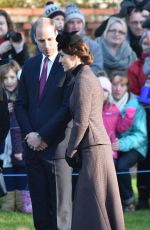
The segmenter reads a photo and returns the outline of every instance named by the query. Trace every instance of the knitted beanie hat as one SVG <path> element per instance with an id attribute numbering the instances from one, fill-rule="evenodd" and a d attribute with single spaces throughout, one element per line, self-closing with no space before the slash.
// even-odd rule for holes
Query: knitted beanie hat
<path id="1" fill-rule="evenodd" d="M 112 91 L 112 85 L 109 79 L 110 78 L 104 77 L 98 77 L 98 78 L 103 89 L 107 90 L 109 93 L 110 95 Z"/>
<path id="2" fill-rule="evenodd" d="M 56 16 L 61 15 L 64 17 L 65 17 L 65 13 L 64 12 L 59 6 L 52 2 L 47 2 L 49 3 L 45 5 L 44 14 L 45 17 L 48 17 L 52 19 Z"/>
<path id="3" fill-rule="evenodd" d="M 66 6 L 65 17 L 65 25 L 69 20 L 73 19 L 78 18 L 76 19 L 81 19 L 84 25 L 85 25 L 85 18 L 83 14 L 80 10 L 74 3 L 71 3 Z"/>

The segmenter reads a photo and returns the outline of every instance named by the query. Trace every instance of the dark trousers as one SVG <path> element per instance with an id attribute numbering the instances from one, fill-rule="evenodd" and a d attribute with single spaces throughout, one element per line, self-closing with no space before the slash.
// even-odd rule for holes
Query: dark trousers
<path id="1" fill-rule="evenodd" d="M 71 228 L 72 205 L 72 201 L 71 196 L 72 195 L 71 180 L 72 171 L 64 159 L 50 160 L 43 159 L 40 155 L 36 154 L 36 157 L 31 158 L 26 160 L 27 169 L 29 182 L 29 186 L 31 197 L 33 209 L 33 215 L 34 223 L 36 230 L 70 230 Z"/>
<path id="2" fill-rule="evenodd" d="M 21 174 L 25 175 L 26 174 L 26 170 L 25 167 L 18 166 L 14 166 L 10 168 L 5 168 L 3 169 L 3 173 L 6 174 L 5 179 L 6 186 L 8 193 L 9 191 L 22 190 L 28 190 L 28 185 L 27 176 L 18 176 Z"/>
<path id="3" fill-rule="evenodd" d="M 133 200 L 134 199 L 133 195 L 133 191 L 131 181 L 131 176 L 129 172 L 129 169 L 134 166 L 137 162 L 142 160 L 143 159 L 142 155 L 138 152 L 136 150 L 132 149 L 131 151 L 127 152 L 119 152 L 119 156 L 117 160 L 115 165 L 117 174 L 118 181 L 120 193 L 122 204 L 126 205 L 130 204 Z M 120 174 L 118 173 L 125 172 L 125 174 Z"/>
<path id="4" fill-rule="evenodd" d="M 148 202 L 150 195 L 150 172 L 146 173 L 137 174 L 137 181 L 138 195 L 138 199 L 140 203 L 140 201 L 144 201 Z M 146 109 L 147 119 L 147 127 L 149 143 L 148 144 L 148 150 L 147 155 L 144 161 L 138 163 L 138 170 L 144 171 L 149 170 L 150 170 L 150 109 Z"/>

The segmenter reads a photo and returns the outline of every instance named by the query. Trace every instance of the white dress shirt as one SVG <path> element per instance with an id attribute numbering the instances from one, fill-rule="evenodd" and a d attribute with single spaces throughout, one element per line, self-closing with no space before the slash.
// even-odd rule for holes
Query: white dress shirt
<path id="1" fill-rule="evenodd" d="M 58 52 L 56 52 L 56 53 L 49 57 L 48 56 L 49 59 L 47 71 L 47 80 L 49 75 L 49 74 L 51 70 L 53 64 L 55 60 L 57 55 L 58 55 Z M 43 56 L 40 69 L 40 75 L 39 79 L 40 79 L 43 67 L 44 61 L 44 60 L 46 56 L 43 54 Z"/>

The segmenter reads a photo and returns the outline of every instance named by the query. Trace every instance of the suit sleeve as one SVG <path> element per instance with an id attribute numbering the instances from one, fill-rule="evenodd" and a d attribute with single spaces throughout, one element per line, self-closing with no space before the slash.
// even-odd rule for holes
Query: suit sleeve
<path id="1" fill-rule="evenodd" d="M 22 132 L 24 137 L 29 133 L 33 131 L 33 130 L 28 117 L 28 99 L 27 88 L 26 81 L 27 81 L 23 69 L 21 76 L 18 89 L 18 93 L 17 98 L 15 104 L 15 111 L 16 117 Z"/>
<path id="2" fill-rule="evenodd" d="M 89 118 L 91 110 L 92 96 L 92 88 L 91 79 L 85 79 L 81 77 L 79 82 L 75 85 L 74 92 L 75 92 L 74 97 L 74 101 L 75 105 L 74 112 L 73 126 L 68 146 L 67 154 L 69 157 L 73 157 L 73 156 L 76 152 L 79 145 L 83 138 L 85 133 L 88 128 L 89 124 Z"/>

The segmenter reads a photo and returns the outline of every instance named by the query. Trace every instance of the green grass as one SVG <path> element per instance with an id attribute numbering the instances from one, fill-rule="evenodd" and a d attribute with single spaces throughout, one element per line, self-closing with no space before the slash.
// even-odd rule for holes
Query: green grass
<path id="1" fill-rule="evenodd" d="M 136 212 L 125 213 L 125 222 L 126 230 L 149 230 L 150 228 L 150 211 L 134 211 Z"/>
<path id="2" fill-rule="evenodd" d="M 34 230 L 32 218 L 32 215 L 30 214 L 24 214 L 17 212 L 7 212 L 1 211 L 0 214 L 0 230 Z"/>
<path id="3" fill-rule="evenodd" d="M 0 211 L 0 230 L 34 230 L 32 218 L 32 215 L 30 214 L 24 214 L 17 212 L 6 212 Z M 125 216 L 125 222 L 126 230 L 149 230 L 150 228 L 150 211 L 137 211 L 133 212 L 125 213 L 124 218 Z M 135 193 L 135 199 L 137 199 L 137 195 L 136 182 L 135 178 L 133 178 L 133 186 Z"/>

